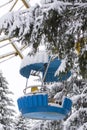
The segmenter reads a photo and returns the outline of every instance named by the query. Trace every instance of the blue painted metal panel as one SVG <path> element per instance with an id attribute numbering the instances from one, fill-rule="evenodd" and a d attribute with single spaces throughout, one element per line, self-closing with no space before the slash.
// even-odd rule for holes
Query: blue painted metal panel
<path id="1" fill-rule="evenodd" d="M 22 97 L 17 100 L 19 111 L 21 111 L 22 115 L 25 117 L 31 118 L 34 119 L 42 119 L 57 120 L 64 119 L 71 110 L 72 102 L 69 98 L 65 98 L 63 104 L 63 106 L 59 107 L 53 105 L 53 106 L 48 104 L 48 96 L 47 94 L 43 94 L 42 93 L 38 94 L 30 95 Z"/>
<path id="2" fill-rule="evenodd" d="M 61 63 L 61 62 L 62 61 L 57 58 L 56 58 L 52 61 L 51 62 L 48 69 L 45 79 L 45 82 L 56 82 L 64 80 L 66 80 L 71 76 L 71 72 L 69 71 L 67 74 L 63 75 L 61 79 L 59 78 L 61 77 L 55 76 L 54 76 L 56 71 L 59 67 Z M 46 68 L 46 67 L 48 63 L 32 63 L 34 64 L 30 64 L 20 69 L 20 74 L 25 77 L 28 78 L 29 78 L 31 70 L 40 71 L 41 71 L 43 75 L 44 75 Z"/>
<path id="3" fill-rule="evenodd" d="M 72 105 L 72 101 L 68 98 L 65 98 L 63 104 L 63 108 L 67 110 L 67 112 L 71 110 Z"/>

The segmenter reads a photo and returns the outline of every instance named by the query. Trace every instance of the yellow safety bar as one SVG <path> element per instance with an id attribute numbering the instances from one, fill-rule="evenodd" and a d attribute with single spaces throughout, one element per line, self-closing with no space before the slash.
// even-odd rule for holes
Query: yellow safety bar
<path id="1" fill-rule="evenodd" d="M 35 87 L 31 87 L 31 92 L 37 92 L 38 91 L 38 87 L 36 85 Z"/>

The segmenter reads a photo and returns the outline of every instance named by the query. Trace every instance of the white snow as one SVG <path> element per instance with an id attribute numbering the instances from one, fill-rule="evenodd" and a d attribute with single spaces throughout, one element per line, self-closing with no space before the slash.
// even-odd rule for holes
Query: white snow
<path id="1" fill-rule="evenodd" d="M 30 28 L 29 27 L 31 26 L 28 26 L 34 23 L 34 19 L 32 15 L 33 13 L 32 12 L 34 8 L 32 7 L 28 9 L 25 10 L 27 11 L 19 11 L 13 12 L 9 12 L 0 18 L 0 28 L 1 30 L 4 29 L 2 30 L 7 29 L 9 30 L 8 36 L 11 36 L 11 34 L 16 28 L 20 28 L 19 35 L 20 37 L 21 34 L 24 35 L 28 32 L 29 32 Z"/>
<path id="2" fill-rule="evenodd" d="M 0 124 L 0 130 L 4 130 L 2 124 Z"/>
<path id="3" fill-rule="evenodd" d="M 87 123 L 84 123 L 81 127 L 76 130 L 87 130 Z"/>
<path id="4" fill-rule="evenodd" d="M 85 45 L 86 50 L 87 52 L 87 45 Z"/>
<path id="5" fill-rule="evenodd" d="M 47 105 L 52 106 L 54 106 L 60 108 L 58 107 L 62 108 L 62 105 L 61 105 L 54 103 L 50 103 Z"/>
<path id="6" fill-rule="evenodd" d="M 57 74 L 58 76 L 60 72 L 65 72 L 66 64 L 66 58 L 62 60 L 61 59 L 61 63 L 59 67 L 55 73 L 55 77 Z"/>
<path id="7" fill-rule="evenodd" d="M 27 55 L 22 61 L 21 67 L 19 68 L 23 68 L 25 66 L 36 63 L 48 63 L 48 55 L 46 51 L 45 50 L 43 51 L 39 51 L 35 53 L 37 54 L 33 55 Z"/>
<path id="8" fill-rule="evenodd" d="M 63 94 L 62 90 L 61 92 L 58 92 L 54 97 L 54 99 L 59 99 L 57 100 L 62 99 Z"/>
<path id="9" fill-rule="evenodd" d="M 47 1 L 44 0 L 42 1 L 41 2 L 43 10 L 43 12 L 47 12 L 52 9 L 53 9 L 57 11 L 59 12 L 57 13 L 60 13 L 65 9 L 67 5 L 71 5 L 71 3 L 69 2 L 65 2 L 54 0 L 53 1 L 53 3 L 51 0 L 47 0 Z"/>
<path id="10" fill-rule="evenodd" d="M 80 108 L 80 109 L 71 114 L 70 118 L 69 116 L 68 118 L 64 123 L 64 130 L 68 130 L 66 129 L 70 126 L 70 122 L 75 120 L 73 119 L 77 117 L 78 117 L 79 120 L 79 114 L 82 112 L 86 111 L 87 114 L 87 108 Z M 78 128 L 78 130 L 79 130 L 79 129 Z M 82 130 L 82 129 L 81 128 L 81 130 Z M 83 128 L 83 130 L 84 130 L 84 129 Z"/>

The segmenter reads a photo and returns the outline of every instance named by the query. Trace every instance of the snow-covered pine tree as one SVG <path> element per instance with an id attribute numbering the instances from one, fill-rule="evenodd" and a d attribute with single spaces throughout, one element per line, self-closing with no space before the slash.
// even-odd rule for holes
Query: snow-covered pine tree
<path id="1" fill-rule="evenodd" d="M 40 122 L 39 129 L 40 130 L 58 130 L 62 129 L 63 130 L 63 126 L 61 121 L 56 121 L 46 120 L 48 121 L 44 121 Z"/>
<path id="2" fill-rule="evenodd" d="M 15 120 L 15 130 L 39 130 L 39 123 L 41 122 L 34 120 L 23 117 L 21 114 L 17 116 Z"/>
<path id="3" fill-rule="evenodd" d="M 18 41 L 19 40 L 20 40 L 22 44 L 25 44 L 32 45 L 37 51 L 37 47 L 41 44 L 42 40 L 43 39 L 44 39 L 44 43 L 47 47 L 53 54 L 57 54 L 60 59 L 65 59 L 66 61 L 66 66 L 65 73 L 75 65 L 73 63 L 75 51 L 80 55 L 78 55 L 79 65 L 79 71 L 84 78 L 87 78 L 87 73 L 83 70 L 87 70 L 87 25 L 86 27 L 87 23 L 86 24 L 87 18 L 87 1 L 85 0 L 72 0 L 74 1 L 68 0 L 60 0 L 62 1 L 56 0 L 42 0 L 41 2 L 41 6 L 37 5 L 34 7 L 30 7 L 29 10 L 23 10 L 15 12 L 11 12 L 4 16 L 0 19 L 0 33 L 4 31 L 5 36 L 12 37 L 10 38 L 16 37 Z"/>
<path id="4" fill-rule="evenodd" d="M 1 71 L 0 74 L 0 126 L 2 126 L 2 130 L 12 130 L 14 125 L 14 115 L 16 112 L 14 110 L 14 104 L 12 98 L 11 100 L 11 95 L 13 95 L 13 93 L 9 90 L 8 85 L 8 83 L 4 77 L 3 78 Z"/>
<path id="5" fill-rule="evenodd" d="M 73 102 L 73 106 L 71 115 L 66 119 L 63 125 L 64 125 L 64 130 L 86 130 L 87 128 L 87 80 L 79 79 L 81 78 L 77 79 L 79 78 L 74 78 L 74 80 L 75 81 L 71 82 L 70 89 L 71 87 L 70 92 L 71 98 Z"/>
<path id="6" fill-rule="evenodd" d="M 27 124 L 27 119 L 26 119 L 21 115 L 20 115 L 16 117 L 15 130 L 29 130 L 30 129 L 29 125 L 29 121 Z"/>

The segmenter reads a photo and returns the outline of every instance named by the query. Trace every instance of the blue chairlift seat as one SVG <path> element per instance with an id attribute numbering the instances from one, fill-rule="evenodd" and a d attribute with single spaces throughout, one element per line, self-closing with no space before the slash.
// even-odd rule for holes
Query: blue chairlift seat
<path id="1" fill-rule="evenodd" d="M 46 93 L 34 93 L 36 94 L 30 93 L 32 94 L 29 94 L 19 98 L 18 99 L 17 101 L 19 110 L 25 118 L 26 117 L 32 119 L 50 120 L 61 120 L 65 118 L 71 110 L 72 102 L 69 98 L 65 98 L 63 102 L 63 105 L 60 107 L 56 104 L 49 103 L 48 100 L 48 94 Z M 55 73 L 59 66 L 60 66 L 61 62 L 62 61 L 57 58 L 56 58 L 49 63 L 49 58 L 46 54 L 45 58 L 44 55 L 40 54 L 36 54 L 38 55 L 32 57 L 28 57 L 29 61 L 29 63 L 25 65 L 24 65 L 26 58 L 23 62 L 23 66 L 20 69 L 20 74 L 25 77 L 28 78 L 29 78 L 30 74 L 31 74 L 31 70 L 39 71 L 43 73 L 42 74 L 44 77 L 47 66 L 48 65 L 49 65 L 44 81 L 45 82 L 56 82 L 61 81 L 60 78 L 55 76 Z M 66 80 L 71 76 L 71 72 L 69 71 L 68 73 L 63 76 L 62 75 L 62 80 Z M 39 56 L 40 58 L 37 57 Z M 39 58 L 39 62 L 38 60 Z"/>
<path id="2" fill-rule="evenodd" d="M 26 95 L 22 97 L 18 98 L 17 102 L 18 104 L 19 111 L 21 112 L 23 116 L 31 119 L 35 119 L 48 120 L 61 120 L 65 118 L 71 110 L 72 102 L 69 98 L 66 97 L 63 102 L 63 105 L 60 107 L 57 106 L 57 103 L 56 105 L 52 105 L 51 103 L 51 106 L 48 102 L 48 94 L 44 93 L 35 93 L 37 94 L 32 94 Z"/>

